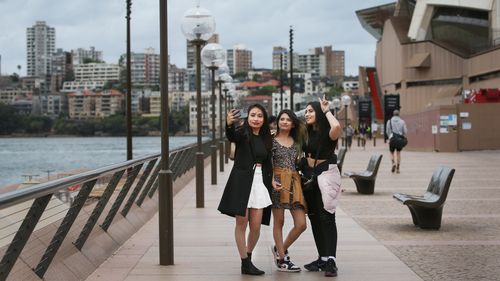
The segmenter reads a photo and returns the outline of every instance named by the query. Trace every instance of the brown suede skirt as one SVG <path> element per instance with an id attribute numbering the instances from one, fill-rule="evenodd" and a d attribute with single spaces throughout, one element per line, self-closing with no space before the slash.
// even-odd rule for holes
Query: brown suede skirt
<path id="1" fill-rule="evenodd" d="M 275 180 L 281 183 L 282 189 L 280 190 L 272 190 L 272 196 L 273 208 L 281 208 L 294 210 L 295 209 L 301 209 L 306 210 L 307 208 L 302 189 L 299 173 L 290 169 L 278 167 L 274 167 L 273 172 Z"/>

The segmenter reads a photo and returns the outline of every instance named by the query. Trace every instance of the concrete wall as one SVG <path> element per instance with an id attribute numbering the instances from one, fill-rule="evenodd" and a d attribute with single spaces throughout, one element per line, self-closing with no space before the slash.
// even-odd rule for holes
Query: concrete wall
<path id="1" fill-rule="evenodd" d="M 500 149 L 500 103 L 490 103 L 486 104 L 460 104 L 434 107 L 424 112 L 402 116 L 408 126 L 408 139 L 409 141 L 407 149 L 411 150 L 428 151 L 453 152 L 475 150 Z M 456 115 L 456 125 L 442 126 L 440 116 Z M 432 134 L 432 126 L 436 126 L 437 133 Z M 446 132 L 439 132 L 441 128 L 446 128 Z"/>

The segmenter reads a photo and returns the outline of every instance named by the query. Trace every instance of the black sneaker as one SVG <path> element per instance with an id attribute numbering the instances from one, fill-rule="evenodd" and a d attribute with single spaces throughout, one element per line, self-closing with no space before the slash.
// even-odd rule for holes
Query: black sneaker
<path id="1" fill-rule="evenodd" d="M 396 165 L 394 164 L 393 163 L 391 170 L 392 173 L 394 173 L 396 169 Z"/>
<path id="2" fill-rule="evenodd" d="M 336 277 L 337 275 L 338 267 L 337 269 L 336 264 L 334 260 L 335 259 L 328 259 L 328 260 L 324 269 L 325 273 L 325 277 Z"/>
<path id="3" fill-rule="evenodd" d="M 275 264 L 278 268 L 280 267 L 279 264 L 280 257 L 278 252 L 276 246 L 271 246 L 271 252 L 273 253 Z M 289 255 L 288 257 L 288 252 L 289 251 L 285 250 L 285 258 L 284 256 L 285 261 L 289 261 L 290 259 Z"/>
<path id="4" fill-rule="evenodd" d="M 304 265 L 304 267 L 306 270 L 315 272 L 320 271 L 324 271 L 325 265 L 326 267 L 327 262 L 320 259 L 322 258 L 318 257 L 318 259 L 308 264 Z"/>
<path id="5" fill-rule="evenodd" d="M 301 268 L 292 263 L 288 258 L 288 260 L 282 259 L 284 260 L 278 260 L 278 271 L 287 272 L 300 272 L 301 270 Z"/>

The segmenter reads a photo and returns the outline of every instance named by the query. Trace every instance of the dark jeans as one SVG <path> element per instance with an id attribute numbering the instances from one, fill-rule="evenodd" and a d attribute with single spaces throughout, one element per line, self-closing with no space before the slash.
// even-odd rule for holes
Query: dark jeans
<path id="1" fill-rule="evenodd" d="M 335 214 L 328 213 L 323 207 L 323 202 L 321 197 L 321 193 L 317 184 L 310 191 L 304 191 L 304 195 L 307 205 L 307 212 L 311 225 L 316 246 L 319 256 L 325 257 L 326 256 L 332 256 L 336 257 L 337 241 L 337 234 L 336 219 Z M 303 172 L 308 178 L 312 172 L 311 168 L 306 167 Z"/>

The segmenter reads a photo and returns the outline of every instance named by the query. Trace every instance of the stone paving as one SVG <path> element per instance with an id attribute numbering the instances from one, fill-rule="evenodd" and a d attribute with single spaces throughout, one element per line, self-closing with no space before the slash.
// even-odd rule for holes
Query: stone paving
<path id="1" fill-rule="evenodd" d="M 390 156 L 386 145 L 378 141 L 378 146 L 364 149 L 355 146 L 346 154 L 343 171 L 360 171 L 365 169 L 371 154 L 382 153 L 383 157 L 373 195 L 359 195 L 351 178 L 344 178 L 342 184 L 344 191 L 341 198 L 337 218 L 339 230 L 339 276 L 332 280 L 441 280 L 500 280 L 500 151 L 481 151 L 453 153 L 418 152 L 404 151 L 400 174 L 391 174 L 390 169 Z M 102 265 L 88 280 L 220 280 L 325 280 L 322 274 L 303 272 L 296 274 L 289 274 L 276 271 L 268 248 L 272 243 L 271 227 L 263 227 L 260 239 L 254 254 L 257 265 L 267 272 L 263 277 L 241 276 L 233 235 L 234 220 L 219 214 L 215 209 L 231 166 L 231 162 L 219 177 L 219 184 L 215 186 L 210 185 L 210 165 L 205 170 L 206 206 L 203 210 L 194 208 L 194 189 L 191 182 L 174 199 L 175 266 L 158 266 L 157 216 L 123 246 L 116 254 Z M 444 210 L 441 230 L 423 230 L 414 226 L 408 208 L 392 198 L 392 193 L 399 192 L 420 195 L 425 191 L 435 168 L 440 165 L 446 165 L 456 169 Z M 310 260 L 314 250 L 309 227 L 292 248 L 294 261 L 301 266 Z M 290 216 L 286 221 L 289 229 Z"/>
<path id="2" fill-rule="evenodd" d="M 391 174 L 390 169 L 390 155 L 386 146 L 379 144 L 376 148 L 369 146 L 364 150 L 354 146 L 345 157 L 344 171 L 356 171 L 365 169 L 370 155 L 376 153 L 384 154 L 377 180 L 374 195 L 357 195 L 354 182 L 348 178 L 343 181 L 344 192 L 341 201 L 341 208 L 359 224 L 406 264 L 424 280 L 500 280 L 500 151 L 482 151 L 451 153 L 417 152 L 403 151 L 401 170 L 401 174 Z M 392 198 L 392 194 L 397 192 L 421 195 L 427 187 L 434 169 L 440 165 L 446 165 L 456 169 L 443 213 L 441 230 L 423 230 L 414 226 L 408 208 Z"/>

